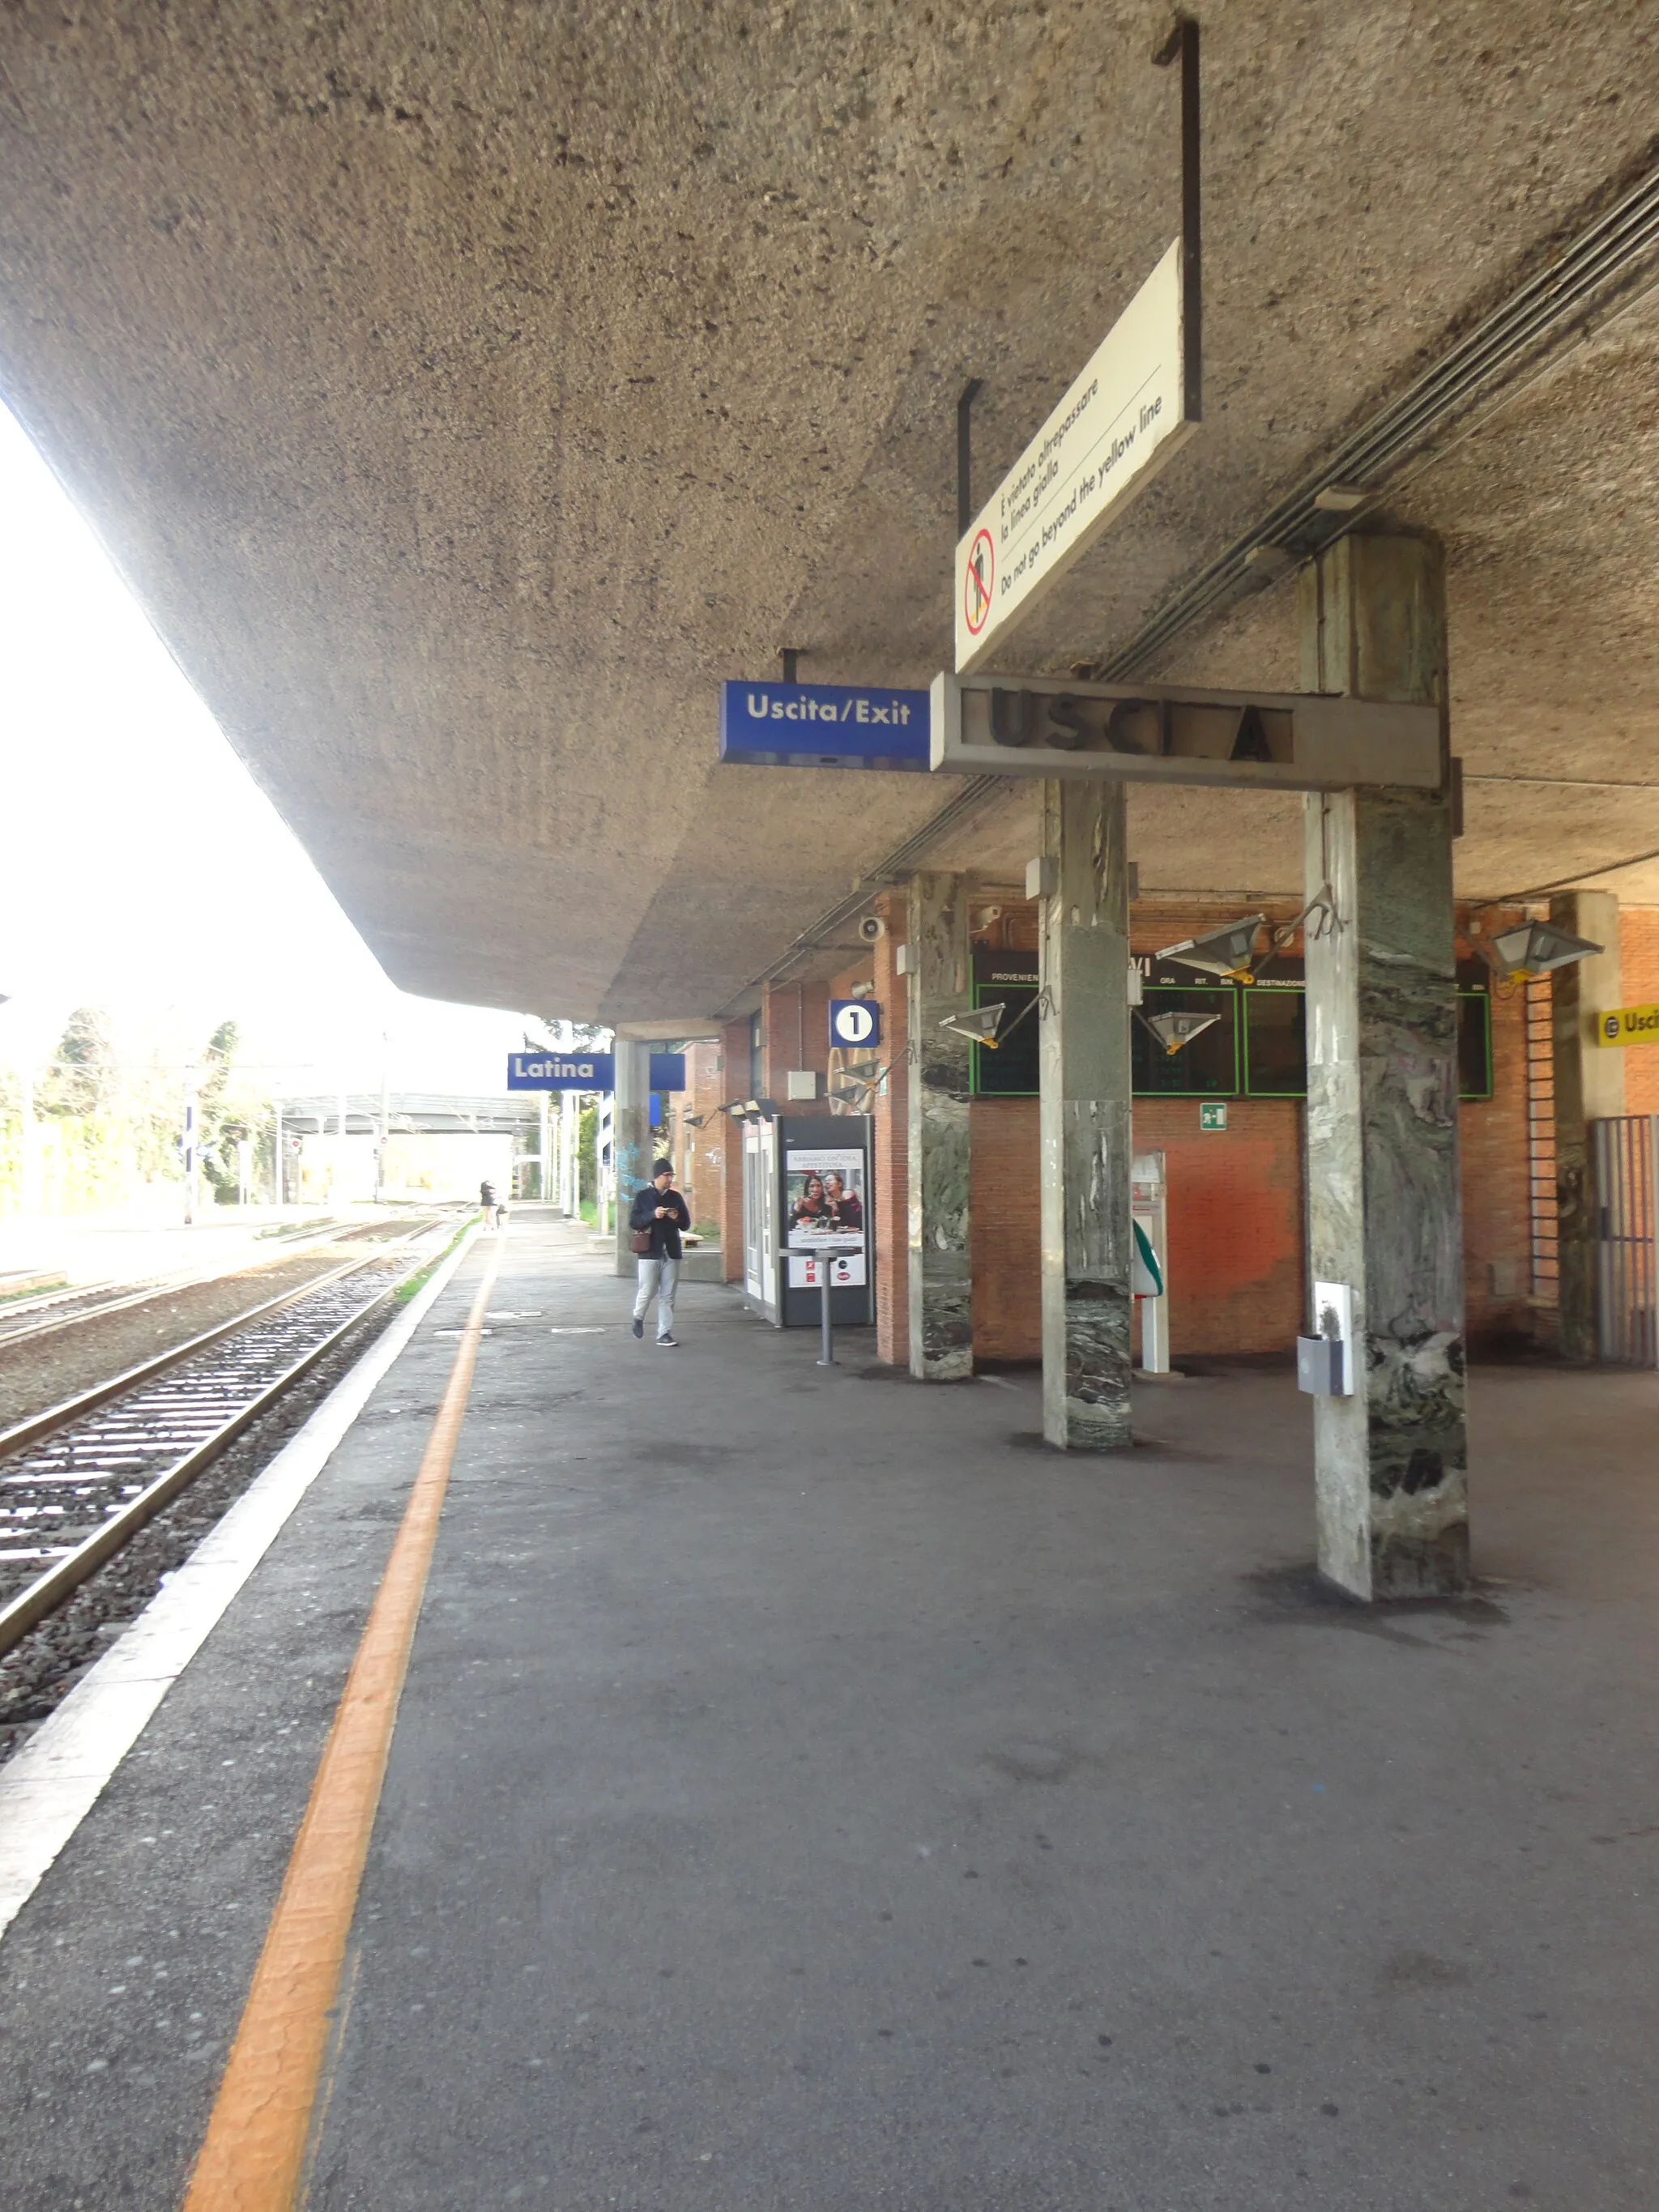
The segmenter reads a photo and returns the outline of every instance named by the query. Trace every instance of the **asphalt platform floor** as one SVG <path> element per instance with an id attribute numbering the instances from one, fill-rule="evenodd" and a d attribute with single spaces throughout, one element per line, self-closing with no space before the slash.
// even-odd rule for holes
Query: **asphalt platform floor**
<path id="1" fill-rule="evenodd" d="M 1474 1377 L 1478 1595 L 1457 1605 L 1368 1611 L 1322 1595 L 1311 1579 L 1308 1411 L 1285 1376 L 1236 1373 L 1136 1390 L 1141 1444 L 1121 1458 L 1069 1458 L 1041 1447 L 1034 1377 L 928 1389 L 887 1375 L 853 1334 L 825 1374 L 811 1332 L 773 1333 L 717 1285 L 682 1290 L 678 1352 L 630 1337 L 625 1286 L 561 1224 L 514 1221 L 463 1434 L 357 1914 L 308 2197 L 314 2212 L 457 2212 L 520 2204 L 581 2212 L 1261 2212 L 1281 2205 L 1332 2212 L 1593 2212 L 1659 2204 L 1656 1857 L 1659 1853 L 1659 1480 L 1651 1444 L 1659 1376 L 1505 1370 Z M 10 2212 L 175 2207 L 200 2138 L 325 1731 L 477 1287 L 476 1249 L 0 1947 L 0 2199 Z"/>

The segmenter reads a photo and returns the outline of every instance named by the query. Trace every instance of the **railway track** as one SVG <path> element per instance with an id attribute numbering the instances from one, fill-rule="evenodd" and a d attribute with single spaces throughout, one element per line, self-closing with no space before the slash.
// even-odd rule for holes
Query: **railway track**
<path id="1" fill-rule="evenodd" d="M 324 1357 L 353 1326 L 443 1243 L 447 1224 L 405 1231 L 395 1245 L 345 1261 L 319 1281 L 295 1290 L 0 1433 L 0 1655 L 9 1650 L 123 1546 L 224 1448 Z"/>
<path id="2" fill-rule="evenodd" d="M 321 1230 L 271 1240 L 272 1249 L 228 1268 L 190 1269 L 132 1282 L 66 1287 L 0 1306 L 0 1352 L 84 1322 L 125 1311 L 170 1293 L 175 1293 L 275 1264 L 314 1246 L 372 1237 L 382 1233 L 382 1224 L 351 1225 L 331 1224 Z M 384 1229 L 386 1236 L 404 1234 L 405 1224 L 393 1224 Z"/>

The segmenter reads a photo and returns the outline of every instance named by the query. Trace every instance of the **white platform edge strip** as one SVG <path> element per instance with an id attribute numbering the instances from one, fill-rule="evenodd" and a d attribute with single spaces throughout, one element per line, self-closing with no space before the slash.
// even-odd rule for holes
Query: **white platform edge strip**
<path id="1" fill-rule="evenodd" d="M 0 1936 L 3 1934 L 83 1820 L 164 1698 L 243 1586 L 471 1249 L 477 1231 L 476 1225 L 190 1555 L 139 1616 L 12 1759 L 0 1768 Z"/>

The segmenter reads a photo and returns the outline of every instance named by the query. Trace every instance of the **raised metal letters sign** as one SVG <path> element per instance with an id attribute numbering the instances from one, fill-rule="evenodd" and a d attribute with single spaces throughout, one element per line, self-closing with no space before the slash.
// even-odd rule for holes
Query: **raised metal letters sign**
<path id="1" fill-rule="evenodd" d="M 1183 414 L 1182 247 L 1172 246 L 962 538 L 956 556 L 956 669 L 960 672 L 979 666 L 1013 616 L 1061 577 L 1121 508 L 1143 489 L 1198 426 Z"/>
<path id="2" fill-rule="evenodd" d="M 726 681 L 722 687 L 719 758 L 724 763 L 753 765 L 884 769 L 891 772 L 927 771 L 927 693 L 914 690 L 817 684 Z"/>
<path id="3" fill-rule="evenodd" d="M 1110 777 L 1147 782 L 1310 790 L 1380 784 L 1436 790 L 1442 783 L 1441 715 L 1437 706 L 1369 702 L 1328 695 L 1224 692 L 1181 686 L 1086 684 L 1060 679 L 940 677 L 931 690 L 931 758 L 933 769 L 961 773 L 1066 778 Z"/>

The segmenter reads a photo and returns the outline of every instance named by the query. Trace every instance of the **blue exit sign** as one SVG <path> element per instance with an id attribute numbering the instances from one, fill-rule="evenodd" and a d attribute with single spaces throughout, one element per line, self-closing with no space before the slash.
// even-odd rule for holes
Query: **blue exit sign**
<path id="1" fill-rule="evenodd" d="M 927 691 L 836 685 L 727 681 L 721 687 L 720 757 L 724 763 L 927 773 L 930 769 L 929 696 Z"/>

